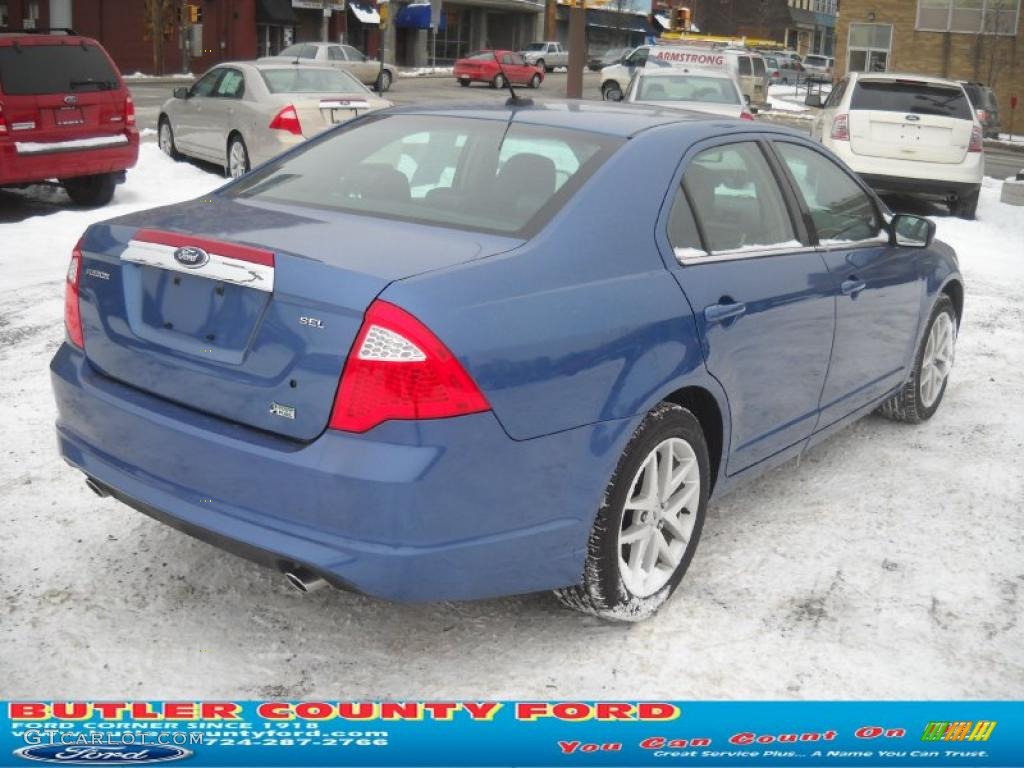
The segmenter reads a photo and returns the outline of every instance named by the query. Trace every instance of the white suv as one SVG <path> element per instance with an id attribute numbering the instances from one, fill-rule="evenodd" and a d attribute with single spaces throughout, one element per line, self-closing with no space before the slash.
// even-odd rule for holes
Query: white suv
<path id="1" fill-rule="evenodd" d="M 907 192 L 943 198 L 953 214 L 968 219 L 974 218 L 984 171 L 982 131 L 963 86 L 951 80 L 908 74 L 852 72 L 835 86 L 813 124 L 811 134 L 838 155 L 872 187 L 883 192 Z M 819 95 L 809 93 L 806 102 L 809 106 L 822 106 Z"/>

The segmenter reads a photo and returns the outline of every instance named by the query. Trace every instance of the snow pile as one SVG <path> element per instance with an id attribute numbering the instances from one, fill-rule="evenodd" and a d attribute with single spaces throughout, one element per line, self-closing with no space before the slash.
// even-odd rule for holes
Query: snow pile
<path id="1" fill-rule="evenodd" d="M 697 555 L 676 596 L 647 623 L 620 627 L 563 610 L 547 594 L 458 604 L 393 605 L 330 589 L 300 596 L 276 574 L 214 549 L 108 499 L 97 499 L 56 455 L 47 364 L 62 339 L 63 283 L 70 250 L 88 222 L 200 195 L 223 182 L 187 163 L 174 163 L 146 144 L 111 206 L 97 211 L 67 210 L 64 192 L 0 193 L 0 419 L 0 501 L 5 519 L 0 554 L 0 700 L 58 695 L 74 698 L 325 698 L 511 698 L 573 699 L 746 698 L 1020 698 L 1024 651 L 1024 376 L 1024 212 L 998 202 L 999 184 L 987 179 L 975 223 L 939 217 L 938 235 L 958 249 L 967 286 L 965 317 L 947 397 L 934 420 L 915 428 L 870 417 L 745 488 L 711 502 Z"/>
<path id="2" fill-rule="evenodd" d="M 453 67 L 430 67 L 407 69 L 399 70 L 399 77 L 416 77 L 436 75 L 439 76 L 453 74 Z"/>
<path id="3" fill-rule="evenodd" d="M 814 111 L 803 103 L 808 91 L 807 86 L 777 85 L 771 85 L 768 91 L 768 102 L 772 105 L 772 111 L 792 113 L 792 117 L 812 119 L 814 115 Z M 822 85 L 821 93 L 823 100 L 831 92 L 831 85 Z M 814 92 L 818 92 L 816 87 Z"/>
<path id="4" fill-rule="evenodd" d="M 133 74 L 123 75 L 123 79 L 141 81 L 147 80 L 166 79 L 194 80 L 196 76 L 192 73 L 173 73 L 162 75 L 155 75 L 147 74 L 137 71 Z"/>

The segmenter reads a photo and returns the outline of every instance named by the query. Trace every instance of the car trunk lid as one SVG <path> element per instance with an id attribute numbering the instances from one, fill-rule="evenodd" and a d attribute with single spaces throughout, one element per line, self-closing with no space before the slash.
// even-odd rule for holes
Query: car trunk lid
<path id="1" fill-rule="evenodd" d="M 213 199 L 167 210 L 135 215 L 91 228 L 84 242 L 81 305 L 86 357 L 94 367 L 110 377 L 173 402 L 235 422 L 304 441 L 312 440 L 326 428 L 344 363 L 368 305 L 391 281 L 512 248 L 520 241 L 498 236 L 470 235 L 457 242 L 434 228 L 345 214 Z M 200 228 L 185 230 L 185 221 Z"/>
<path id="2" fill-rule="evenodd" d="M 963 88 L 912 80 L 862 80 L 858 81 L 851 99 L 849 122 L 851 149 L 857 154 L 877 157 L 936 163 L 962 163 L 970 143 L 973 120 L 970 106 Z"/>

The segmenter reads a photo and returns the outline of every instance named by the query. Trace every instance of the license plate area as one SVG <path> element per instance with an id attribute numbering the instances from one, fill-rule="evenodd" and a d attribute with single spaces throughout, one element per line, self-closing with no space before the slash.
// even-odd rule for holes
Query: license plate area
<path id="1" fill-rule="evenodd" d="M 54 119 L 55 125 L 60 127 L 84 125 L 85 121 L 83 113 L 81 109 L 77 107 L 63 107 L 54 110 Z"/>

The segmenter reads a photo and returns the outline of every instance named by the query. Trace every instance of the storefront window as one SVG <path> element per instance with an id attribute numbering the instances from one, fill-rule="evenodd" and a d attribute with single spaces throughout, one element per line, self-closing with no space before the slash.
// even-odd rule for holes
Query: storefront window
<path id="1" fill-rule="evenodd" d="M 1007 35 L 1017 35 L 1021 0 L 918 0 L 916 29 L 926 31 L 954 32 Z"/>
<path id="2" fill-rule="evenodd" d="M 460 58 L 464 57 L 470 50 L 470 12 L 466 9 L 454 7 L 446 7 L 443 11 L 446 15 L 446 26 L 436 32 L 435 55 L 437 63 L 451 63 Z"/>

